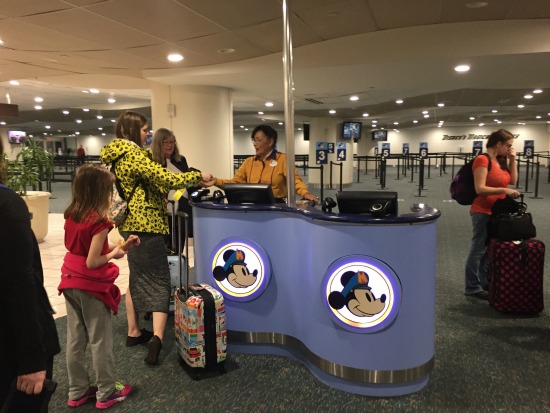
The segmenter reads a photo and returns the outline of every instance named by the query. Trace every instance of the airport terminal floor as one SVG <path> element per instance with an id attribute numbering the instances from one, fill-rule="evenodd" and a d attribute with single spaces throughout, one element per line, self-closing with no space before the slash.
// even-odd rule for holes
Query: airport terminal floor
<path id="1" fill-rule="evenodd" d="M 425 203 L 440 210 L 442 216 L 437 222 L 437 249 L 435 363 L 426 387 L 417 393 L 393 398 L 379 398 L 356 395 L 331 388 L 316 380 L 300 362 L 282 356 L 229 354 L 226 374 L 194 382 L 177 362 L 173 328 L 168 328 L 158 367 L 149 367 L 143 363 L 145 348 L 125 348 L 126 328 L 124 304 L 114 322 L 114 350 L 119 380 L 133 384 L 135 390 L 126 400 L 111 409 L 118 412 L 173 412 L 190 411 L 265 412 L 358 412 L 369 411 L 404 412 L 550 412 L 550 377 L 548 370 L 550 351 L 550 288 L 547 282 L 544 287 L 546 310 L 537 316 L 506 315 L 497 312 L 484 301 L 464 296 L 464 264 L 469 248 L 471 229 L 469 208 L 452 201 L 448 191 L 452 175 L 449 165 L 445 175 L 435 168 L 427 171 L 423 190 L 419 191 L 418 174 L 397 177 L 397 168 L 388 168 L 385 190 L 398 192 L 399 213 L 407 212 L 412 204 Z M 56 289 L 64 250 L 62 213 L 69 200 L 70 183 L 53 183 L 50 210 L 50 226 L 48 236 L 40 245 L 46 278 L 45 283 L 52 303 L 58 312 L 56 322 L 63 348 L 65 343 L 66 325 L 63 299 L 57 295 Z M 536 180 L 529 180 L 525 201 L 537 228 L 537 237 L 548 245 L 550 241 L 550 185 L 547 181 L 548 170 L 542 167 L 537 198 L 533 200 Z M 50 403 L 50 412 L 67 411 L 67 381 L 64 351 L 55 358 L 54 377 L 60 384 Z M 372 170 L 367 175 L 360 173 L 360 183 L 355 182 L 343 190 L 380 190 L 379 181 Z M 120 260 L 121 274 L 117 283 L 124 294 L 127 285 L 128 270 L 126 261 Z M 80 412 L 95 411 L 94 403 L 78 408 Z M 520 175 L 519 191 L 525 191 L 525 176 Z M 335 189 L 324 189 L 324 196 L 335 197 Z M 142 327 L 150 327 L 150 321 L 143 321 Z M 548 258 L 544 273 L 549 274 Z M 173 326 L 173 317 L 169 317 L 168 325 Z M 319 187 L 311 190 L 319 196 Z"/>

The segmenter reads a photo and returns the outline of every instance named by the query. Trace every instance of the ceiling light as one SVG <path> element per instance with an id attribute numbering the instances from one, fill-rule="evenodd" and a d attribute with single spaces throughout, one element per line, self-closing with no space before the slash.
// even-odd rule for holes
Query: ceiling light
<path id="1" fill-rule="evenodd" d="M 75 134 L 76 135 L 80 135 L 80 132 L 76 131 Z"/>
<path id="2" fill-rule="evenodd" d="M 235 52 L 237 50 L 233 48 L 225 48 L 217 50 L 217 53 L 222 54 L 230 54 Z"/>
<path id="3" fill-rule="evenodd" d="M 352 101 L 358 101 L 359 99 L 359 97 L 355 95 L 353 97 L 352 95 L 349 99 Z"/>
<path id="4" fill-rule="evenodd" d="M 35 97 L 34 100 L 34 101 L 38 103 L 43 102 L 43 98 L 39 97 Z"/>
<path id="5" fill-rule="evenodd" d="M 331 109 L 330 111 L 329 109 L 329 114 L 335 114 L 336 112 L 336 110 Z"/>
<path id="6" fill-rule="evenodd" d="M 6 122 L 5 121 L 1 121 L 0 124 L 1 125 L 6 125 Z"/>
<path id="7" fill-rule="evenodd" d="M 413 120 L 414 125 L 415 124 L 418 123 L 418 120 Z"/>
<path id="8" fill-rule="evenodd" d="M 397 125 L 399 124 L 399 122 L 395 122 L 392 124 Z"/>
<path id="9" fill-rule="evenodd" d="M 111 119 L 111 122 L 114 123 L 117 121 L 115 119 Z"/>
<path id="10" fill-rule="evenodd" d="M 539 94 L 543 92 L 543 90 L 541 89 L 536 89 L 532 91 L 534 92 L 532 93 Z"/>
<path id="11" fill-rule="evenodd" d="M 541 119 L 541 116 L 539 115 L 535 117 L 537 118 L 535 119 Z"/>
<path id="12" fill-rule="evenodd" d="M 106 136 L 106 133 L 101 133 L 102 136 Z"/>
<path id="13" fill-rule="evenodd" d="M 486 7 L 488 4 L 488 2 L 482 1 L 473 1 L 465 4 L 465 7 L 468 8 L 479 8 Z"/>
<path id="14" fill-rule="evenodd" d="M 98 130 L 103 130 L 103 127 L 98 127 Z"/>
<path id="15" fill-rule="evenodd" d="M 103 117 L 104 116 L 100 115 L 95 116 L 98 118 L 96 119 L 103 119 Z"/>
<path id="16" fill-rule="evenodd" d="M 533 95 L 527 94 L 523 96 L 525 97 L 523 98 L 528 99 L 532 99 L 533 97 Z"/>
<path id="17" fill-rule="evenodd" d="M 108 103 L 111 103 L 112 104 L 116 102 L 116 99 L 112 97 L 111 97 L 107 99 Z"/>
<path id="18" fill-rule="evenodd" d="M 363 113 L 362 115 L 363 117 L 367 117 L 370 115 L 367 113 Z"/>
<path id="19" fill-rule="evenodd" d="M 497 119 L 493 119 L 495 120 L 493 121 L 498 123 L 500 121 Z"/>
<path id="20" fill-rule="evenodd" d="M 1 38 L 0 41 L 0 45 L 4 44 L 4 42 Z"/>
<path id="21" fill-rule="evenodd" d="M 471 120 L 475 120 L 476 118 L 472 116 L 473 117 L 468 118 Z"/>
<path id="22" fill-rule="evenodd" d="M 493 109 L 492 112 L 493 113 L 498 113 L 498 110 Z"/>
<path id="23" fill-rule="evenodd" d="M 167 59 L 171 62 L 179 62 L 183 60 L 184 58 L 181 54 L 175 53 L 173 54 L 169 54 L 167 57 Z"/>
<path id="24" fill-rule="evenodd" d="M 422 114 L 427 114 L 430 112 L 426 111 L 423 111 Z"/>
<path id="25" fill-rule="evenodd" d="M 50 129 L 52 127 L 49 125 L 45 125 L 45 127 L 46 129 Z"/>
<path id="26" fill-rule="evenodd" d="M 98 94 L 101 92 L 97 89 L 93 88 L 88 90 L 90 91 L 89 92 L 93 94 Z"/>
<path id="27" fill-rule="evenodd" d="M 443 103 L 438 103 L 438 107 L 443 107 L 446 105 Z"/>
<path id="28" fill-rule="evenodd" d="M 68 110 L 64 110 L 61 112 L 65 115 L 68 115 L 70 112 Z"/>
<path id="29" fill-rule="evenodd" d="M 83 108 L 84 113 L 85 112 L 89 112 L 91 110 L 88 108 Z"/>
<path id="30" fill-rule="evenodd" d="M 82 93 L 91 93 L 87 90 L 82 90 Z"/>
<path id="31" fill-rule="evenodd" d="M 240 128 L 244 129 L 244 125 L 240 125 Z"/>
<path id="32" fill-rule="evenodd" d="M 468 65 L 462 64 L 464 65 L 459 65 L 454 68 L 455 71 L 460 73 L 467 72 L 470 70 L 470 66 Z"/>
<path id="33" fill-rule="evenodd" d="M 376 124 L 378 121 L 376 120 L 372 120 L 372 123 Z"/>
<path id="34" fill-rule="evenodd" d="M 12 80 L 8 82 L 11 83 L 9 84 L 16 86 L 20 85 L 20 83 L 16 80 Z"/>
<path id="35" fill-rule="evenodd" d="M 42 106 L 37 105 L 33 107 L 37 110 L 41 110 L 42 108 Z"/>
<path id="36" fill-rule="evenodd" d="M 74 120 L 78 123 L 82 123 L 82 120 L 78 119 Z"/>
<path id="37" fill-rule="evenodd" d="M 521 104 L 517 105 L 517 107 L 521 109 L 525 107 L 525 105 Z"/>
<path id="38" fill-rule="evenodd" d="M 265 106 L 268 107 L 272 107 L 274 106 L 273 102 L 268 101 L 268 102 L 265 103 Z"/>
<path id="39" fill-rule="evenodd" d="M 396 99 L 396 104 L 402 104 L 403 102 L 403 100 L 402 99 L 398 99 L 397 101 Z"/>
<path id="40" fill-rule="evenodd" d="M 483 124 L 485 123 L 480 123 L 479 125 L 480 127 L 485 125 Z"/>
<path id="41" fill-rule="evenodd" d="M 424 117 L 425 118 L 429 118 L 429 114 L 425 114 Z"/>
<path id="42" fill-rule="evenodd" d="M 278 122 L 278 124 L 282 126 L 284 123 L 282 122 Z"/>
<path id="43" fill-rule="evenodd" d="M 259 111 L 258 113 L 259 115 L 263 115 L 265 113 L 263 111 Z"/>

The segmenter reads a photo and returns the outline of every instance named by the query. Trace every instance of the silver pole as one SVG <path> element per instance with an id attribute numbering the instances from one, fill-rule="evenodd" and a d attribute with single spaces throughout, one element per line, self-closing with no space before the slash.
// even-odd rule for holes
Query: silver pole
<path id="1" fill-rule="evenodd" d="M 295 177 L 294 173 L 295 169 L 294 131 L 294 109 L 293 90 L 294 84 L 292 74 L 292 46 L 291 31 L 289 19 L 289 12 L 287 4 L 287 0 L 283 0 L 283 56 L 284 78 L 284 85 L 285 95 L 284 102 L 285 122 L 286 144 L 287 168 L 287 205 L 296 205 Z"/>

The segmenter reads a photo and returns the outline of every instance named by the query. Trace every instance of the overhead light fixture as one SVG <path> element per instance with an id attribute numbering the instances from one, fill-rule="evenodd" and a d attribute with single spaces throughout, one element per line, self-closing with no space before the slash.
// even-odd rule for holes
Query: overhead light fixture
<path id="1" fill-rule="evenodd" d="M 240 128 L 244 129 L 244 125 L 240 125 Z"/>
<path id="2" fill-rule="evenodd" d="M 1 121 L 0 124 L 1 125 L 6 125 L 6 122 L 5 121 Z"/>
<path id="3" fill-rule="evenodd" d="M 76 131 L 75 134 L 76 135 L 80 135 L 80 132 Z"/>
<path id="4" fill-rule="evenodd" d="M 332 109 L 330 111 L 329 109 L 329 114 L 336 114 L 336 110 Z"/>
<path id="5" fill-rule="evenodd" d="M 459 65 L 454 68 L 455 71 L 461 73 L 468 72 L 470 70 L 470 66 L 465 64 L 461 64 L 463 65 Z"/>
<path id="6" fill-rule="evenodd" d="M 46 129 L 50 129 L 52 127 L 49 125 L 45 125 L 45 127 Z"/>
<path id="7" fill-rule="evenodd" d="M 421 114 L 426 114 L 430 113 L 426 110 L 421 112 L 423 113 Z"/>
<path id="8" fill-rule="evenodd" d="M 81 122 L 82 124 L 82 120 L 78 119 L 75 120 L 75 121 L 80 124 Z"/>
<path id="9" fill-rule="evenodd" d="M 43 98 L 39 97 L 35 97 L 34 100 L 34 101 L 38 103 L 43 102 Z"/>
<path id="10" fill-rule="evenodd" d="M 98 118 L 96 119 L 100 119 L 100 120 L 104 118 L 102 117 L 104 116 L 100 115 L 95 116 Z"/>
<path id="11" fill-rule="evenodd" d="M 526 106 L 522 104 L 518 104 L 517 107 L 521 109 L 522 109 Z"/>
<path id="12" fill-rule="evenodd" d="M 378 123 L 378 121 L 376 120 L 372 120 L 373 125 L 374 124 Z"/>
<path id="13" fill-rule="evenodd" d="M 1 38 L 0 41 L 0 45 L 4 44 L 4 42 Z"/>
<path id="14" fill-rule="evenodd" d="M 484 123 L 479 123 L 480 128 L 481 127 L 485 125 Z"/>
<path id="15" fill-rule="evenodd" d="M 278 124 L 282 126 L 284 123 L 282 122 L 278 122 Z"/>
<path id="16" fill-rule="evenodd" d="M 39 110 L 43 109 L 41 108 L 43 107 L 39 105 L 35 105 L 34 108 L 34 109 Z"/>
<path id="17" fill-rule="evenodd" d="M 493 109 L 492 112 L 493 113 L 498 113 L 498 110 Z"/>
<path id="18" fill-rule="evenodd" d="M 107 99 L 108 103 L 111 103 L 112 104 L 116 102 L 116 99 L 114 97 L 110 97 Z"/>
<path id="19" fill-rule="evenodd" d="M 418 123 L 418 120 L 414 120 L 412 121 L 414 124 Z"/>
<path id="20" fill-rule="evenodd" d="M 265 103 L 265 106 L 268 107 L 273 107 L 274 105 L 274 103 L 270 101 L 269 101 Z"/>
<path id="21" fill-rule="evenodd" d="M 16 80 L 10 80 L 9 83 L 14 86 L 16 86 L 21 85 L 19 84 L 21 83 Z"/>
<path id="22" fill-rule="evenodd" d="M 88 108 L 83 108 L 84 113 L 85 112 L 89 112 L 91 110 Z"/>
<path id="23" fill-rule="evenodd" d="M 392 124 L 396 125 L 399 125 L 399 122 L 395 122 Z"/>
<path id="24" fill-rule="evenodd" d="M 169 54 L 167 57 L 167 59 L 171 62 L 179 62 L 183 60 L 184 58 L 181 54 L 177 53 L 173 53 L 175 54 Z"/>
<path id="25" fill-rule="evenodd" d="M 533 95 L 529 94 L 524 95 L 524 98 L 527 99 L 532 99 L 533 97 Z"/>
<path id="26" fill-rule="evenodd" d="M 352 101 L 358 101 L 359 99 L 359 97 L 355 95 L 354 95 L 349 98 L 351 102 Z"/>
<path id="27" fill-rule="evenodd" d="M 111 122 L 114 123 L 117 121 L 115 119 L 111 119 Z"/>
<path id="28" fill-rule="evenodd" d="M 438 103 L 438 107 L 443 107 L 446 105 L 443 103 Z"/>
<path id="29" fill-rule="evenodd" d="M 103 130 L 103 127 L 98 127 L 98 130 Z"/>
<path id="30" fill-rule="evenodd" d="M 430 117 L 429 114 L 425 114 L 424 117 L 425 118 L 429 118 Z"/>
<path id="31" fill-rule="evenodd" d="M 93 94 L 98 94 L 101 92 L 97 89 L 93 88 L 88 90 L 90 91 L 89 92 Z"/>
<path id="32" fill-rule="evenodd" d="M 473 117 L 468 118 L 471 120 L 475 120 L 476 118 L 472 116 Z"/>
<path id="33" fill-rule="evenodd" d="M 64 110 L 61 112 L 65 115 L 68 115 L 70 112 L 68 110 Z"/>
<path id="34" fill-rule="evenodd" d="M 536 119 L 541 119 L 541 117 L 542 116 L 538 115 L 537 114 Z"/>
<path id="35" fill-rule="evenodd" d="M 368 117 L 369 115 L 369 113 L 363 113 L 362 116 L 364 117 Z"/>
<path id="36" fill-rule="evenodd" d="M 258 113 L 259 115 L 263 115 L 265 113 L 262 111 L 258 111 Z"/>
<path id="37" fill-rule="evenodd" d="M 402 104 L 403 102 L 403 100 L 401 99 L 399 99 L 395 101 L 397 105 L 398 104 Z"/>
<path id="38" fill-rule="evenodd" d="M 532 93 L 539 94 L 543 92 L 543 90 L 541 89 L 536 89 L 532 91 L 534 92 Z"/>

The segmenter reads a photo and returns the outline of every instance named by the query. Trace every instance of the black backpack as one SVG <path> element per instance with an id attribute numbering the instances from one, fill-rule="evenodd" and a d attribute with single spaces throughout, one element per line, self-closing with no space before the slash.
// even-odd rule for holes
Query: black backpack
<path id="1" fill-rule="evenodd" d="M 476 196 L 473 172 L 472 167 L 473 163 L 476 157 L 461 167 L 455 176 L 451 184 L 450 189 L 451 197 L 462 205 L 471 205 Z M 488 173 L 491 169 L 492 164 L 490 156 L 484 153 L 483 155 L 487 157 L 489 161 L 488 168 Z"/>

